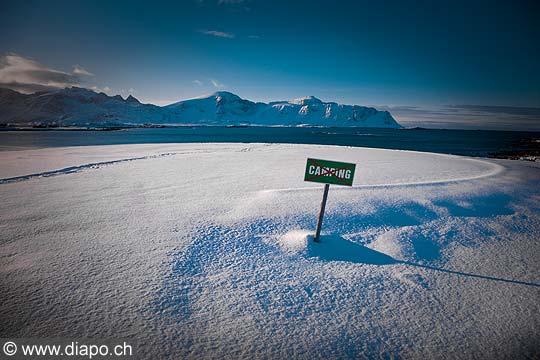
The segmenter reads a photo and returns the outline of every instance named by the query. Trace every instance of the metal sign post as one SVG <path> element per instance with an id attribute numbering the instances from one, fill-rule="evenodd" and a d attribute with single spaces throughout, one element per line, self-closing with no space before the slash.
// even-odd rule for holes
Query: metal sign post
<path id="1" fill-rule="evenodd" d="M 327 199 L 329 187 L 330 186 L 329 184 L 325 184 L 324 188 L 323 197 L 320 210 L 317 224 L 316 229 L 316 231 L 314 239 L 315 242 L 319 242 L 320 233 L 322 225 L 324 214 Z"/>
<path id="2" fill-rule="evenodd" d="M 319 242 L 320 235 L 329 188 L 330 184 L 342 185 L 347 186 L 352 186 L 356 164 L 308 158 L 306 167 L 304 180 L 314 182 L 325 183 L 324 191 L 315 234 L 314 241 Z"/>

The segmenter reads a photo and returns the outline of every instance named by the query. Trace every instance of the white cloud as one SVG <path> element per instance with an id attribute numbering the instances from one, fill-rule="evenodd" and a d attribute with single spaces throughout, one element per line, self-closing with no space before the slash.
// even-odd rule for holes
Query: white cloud
<path id="1" fill-rule="evenodd" d="M 480 129 L 503 130 L 532 130 L 537 131 L 540 127 L 540 108 L 528 107 L 498 106 L 474 105 L 444 105 L 442 106 L 374 106 L 380 110 L 387 110 L 403 125 L 407 127 L 450 128 L 448 129 Z"/>
<path id="2" fill-rule="evenodd" d="M 80 84 L 80 80 L 77 74 L 64 72 L 49 68 L 35 61 L 16 54 L 9 54 L 0 57 L 0 87 L 6 87 L 24 93 L 31 93 L 39 91 L 44 91 L 63 88 L 72 86 L 76 86 Z"/>
<path id="3" fill-rule="evenodd" d="M 193 83 L 200 86 L 203 85 L 203 82 L 199 80 L 196 79 L 192 81 Z"/>
<path id="4" fill-rule="evenodd" d="M 235 37 L 235 35 L 231 33 L 213 30 L 198 30 L 198 32 L 203 34 L 212 36 L 231 39 Z"/>
<path id="5" fill-rule="evenodd" d="M 94 74 L 88 71 L 81 66 L 79 65 L 74 65 L 73 70 L 73 74 L 79 75 L 90 76 L 94 76 Z"/>
<path id="6" fill-rule="evenodd" d="M 113 89 L 108 86 L 101 88 L 97 86 L 92 86 L 90 89 L 98 93 L 102 92 L 108 94 L 108 95 L 112 95 L 112 93 Z M 124 90 L 120 91 L 123 92 L 123 91 Z"/>
<path id="7" fill-rule="evenodd" d="M 210 80 L 212 84 L 215 88 L 221 88 L 225 87 L 225 85 L 214 79 L 210 79 Z"/>

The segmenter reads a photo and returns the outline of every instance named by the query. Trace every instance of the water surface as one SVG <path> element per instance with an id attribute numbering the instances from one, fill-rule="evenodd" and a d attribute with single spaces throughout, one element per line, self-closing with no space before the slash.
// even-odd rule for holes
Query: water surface
<path id="1" fill-rule="evenodd" d="M 177 128 L 138 128 L 114 131 L 62 130 L 16 131 L 0 131 L 0 150 L 11 150 L 35 148 L 121 144 L 154 143 L 228 142 L 294 143 L 334 145 L 410 150 L 484 157 L 502 151 L 518 151 L 540 141 L 540 132 L 491 131 L 471 130 L 401 129 L 335 128 L 326 128 L 228 127 L 179 127 Z"/>

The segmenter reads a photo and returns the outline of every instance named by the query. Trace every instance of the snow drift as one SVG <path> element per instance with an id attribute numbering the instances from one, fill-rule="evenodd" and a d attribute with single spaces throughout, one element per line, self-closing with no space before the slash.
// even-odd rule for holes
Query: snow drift
<path id="1" fill-rule="evenodd" d="M 136 357 L 148 359 L 259 358 L 277 359 L 290 358 L 535 358 L 539 352 L 540 320 L 538 305 L 540 290 L 540 173 L 538 164 L 403 151 L 311 145 L 241 144 L 149 144 L 143 145 L 93 146 L 0 152 L 0 178 L 18 178 L 0 185 L 0 319 L 0 337 L 65 337 L 126 339 L 137 345 Z M 353 188 L 331 186 L 320 244 L 311 243 L 324 186 L 303 181 L 306 156 L 326 158 L 357 163 L 357 174 Z"/>

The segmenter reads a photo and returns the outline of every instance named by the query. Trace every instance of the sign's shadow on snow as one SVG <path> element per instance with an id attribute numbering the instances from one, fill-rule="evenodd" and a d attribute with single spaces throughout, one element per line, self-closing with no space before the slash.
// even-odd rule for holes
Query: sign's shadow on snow
<path id="1" fill-rule="evenodd" d="M 321 235 L 318 243 L 314 242 L 312 234 L 307 239 L 307 244 L 308 256 L 312 257 L 316 257 L 324 261 L 339 261 L 366 264 L 379 265 L 386 265 L 399 263 L 395 259 L 383 253 L 376 251 L 364 246 L 347 240 L 337 235 Z"/>
<path id="2" fill-rule="evenodd" d="M 503 282 L 517 284 L 538 287 L 540 287 L 540 283 L 533 283 L 515 280 L 488 276 L 469 273 L 457 271 L 449 270 L 433 266 L 415 263 L 404 261 L 398 261 L 398 263 L 411 266 L 442 272 L 449 274 L 457 275 L 462 276 L 482 279 Z"/>
<path id="3" fill-rule="evenodd" d="M 399 264 L 417 267 L 425 269 L 437 271 L 449 274 L 482 279 L 523 285 L 540 287 L 540 284 L 475 274 L 457 271 L 449 270 L 442 268 L 410 262 L 395 259 L 390 256 L 357 243 L 354 243 L 337 235 L 321 235 L 319 242 L 314 242 L 312 234 L 307 238 L 307 242 L 308 257 L 316 257 L 323 261 L 340 261 L 360 264 L 381 265 L 386 265 Z"/>

